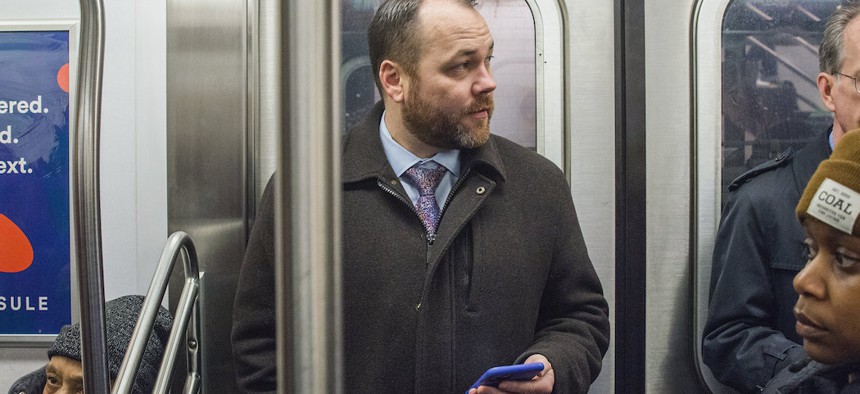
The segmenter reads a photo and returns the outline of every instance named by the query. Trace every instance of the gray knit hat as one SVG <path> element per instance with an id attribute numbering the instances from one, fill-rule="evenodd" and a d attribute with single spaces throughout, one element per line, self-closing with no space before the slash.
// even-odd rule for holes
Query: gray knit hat
<path id="1" fill-rule="evenodd" d="M 111 380 L 116 378 L 144 300 L 144 296 L 134 295 L 121 297 L 107 302 L 105 306 L 105 317 L 107 334 L 108 366 Z M 153 332 L 149 337 L 132 392 L 136 394 L 148 394 L 152 392 L 164 349 L 168 341 L 172 319 L 168 311 L 160 306 L 153 327 Z M 79 323 L 63 326 L 48 353 L 49 358 L 57 355 L 81 361 L 80 336 L 80 327 Z"/>

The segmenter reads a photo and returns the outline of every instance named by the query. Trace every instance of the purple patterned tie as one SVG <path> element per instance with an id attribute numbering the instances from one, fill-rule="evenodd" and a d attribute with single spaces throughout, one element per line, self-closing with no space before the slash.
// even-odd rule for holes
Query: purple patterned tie
<path id="1" fill-rule="evenodd" d="M 440 218 L 440 210 L 435 197 L 435 190 L 448 169 L 433 161 L 429 161 L 422 167 L 418 167 L 419 163 L 403 172 L 406 179 L 410 184 L 418 189 L 419 195 L 416 204 L 416 208 L 428 234 L 435 234 Z"/>

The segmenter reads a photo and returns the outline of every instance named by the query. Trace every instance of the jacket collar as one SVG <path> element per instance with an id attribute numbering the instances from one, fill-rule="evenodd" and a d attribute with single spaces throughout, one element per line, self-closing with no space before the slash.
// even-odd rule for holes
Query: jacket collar
<path id="1" fill-rule="evenodd" d="M 830 135 L 832 131 L 832 126 L 825 132 L 820 135 L 796 153 L 793 160 L 796 186 L 798 190 L 802 193 L 821 161 L 828 158 L 832 152 L 830 145 Z"/>
<path id="2" fill-rule="evenodd" d="M 344 136 L 343 148 L 342 179 L 343 183 L 352 183 L 374 178 L 386 181 L 396 177 L 387 160 L 379 136 L 379 123 L 384 110 L 383 102 L 377 102 L 372 108 L 369 113 Z M 506 172 L 497 147 L 496 136 L 492 135 L 487 143 L 478 148 L 461 151 L 461 175 L 469 171 L 479 171 L 485 175 L 502 183 L 506 177 Z"/>

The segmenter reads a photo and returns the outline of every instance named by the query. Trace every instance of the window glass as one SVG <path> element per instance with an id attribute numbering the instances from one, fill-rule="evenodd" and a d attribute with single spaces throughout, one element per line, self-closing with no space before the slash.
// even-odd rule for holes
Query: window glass
<path id="1" fill-rule="evenodd" d="M 498 86 L 494 94 L 495 106 L 491 127 L 492 133 L 503 136 L 531 149 L 536 148 L 536 52 L 534 18 L 525 0 L 484 0 L 478 9 L 487 22 L 494 37 L 495 43 L 492 70 Z M 341 81 L 344 94 L 344 111 L 343 126 L 345 131 L 355 124 L 380 98 L 375 86 L 369 62 L 366 35 L 366 30 L 381 0 L 344 0 L 342 15 L 342 54 Z"/>
<path id="2" fill-rule="evenodd" d="M 831 113 L 822 105 L 815 81 L 818 74 L 818 51 L 825 21 L 840 2 L 832 0 L 734 0 L 729 3 L 725 11 L 722 28 L 722 191 L 726 194 L 729 183 L 744 172 L 776 156 L 790 146 L 798 147 L 824 132 L 832 123 Z"/>

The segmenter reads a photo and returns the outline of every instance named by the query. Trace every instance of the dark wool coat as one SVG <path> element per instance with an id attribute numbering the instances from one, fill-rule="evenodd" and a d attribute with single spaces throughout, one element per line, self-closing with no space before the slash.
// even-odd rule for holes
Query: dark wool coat
<path id="1" fill-rule="evenodd" d="M 736 179 L 729 187 L 730 194 L 723 208 L 721 220 L 714 246 L 709 309 L 703 336 L 703 359 L 718 380 L 743 393 L 757 392 L 781 369 L 805 357 L 799 336 L 796 332 L 793 309 L 798 297 L 792 283 L 794 277 L 806 264 L 805 232 L 795 216 L 795 208 L 806 185 L 820 163 L 831 154 L 828 130 L 800 150 L 787 152 L 753 169 Z"/>
<path id="2" fill-rule="evenodd" d="M 565 176 L 551 161 L 496 135 L 481 148 L 462 151 L 462 173 L 445 205 L 435 240 L 429 241 L 420 219 L 386 159 L 380 140 L 378 125 L 384 108 L 379 105 L 345 137 L 343 159 L 343 271 L 345 384 L 347 393 L 463 393 L 486 369 L 493 366 L 523 362 L 530 354 L 541 353 L 554 365 L 556 393 L 584 393 L 598 374 L 609 339 L 608 309 L 600 283 L 587 254 Z M 272 261 L 272 191 L 265 195 L 242 270 L 235 308 L 233 340 L 240 386 L 249 391 L 273 391 L 274 353 Z"/>

